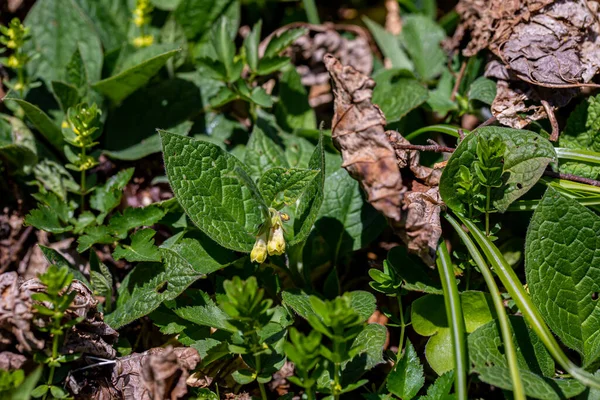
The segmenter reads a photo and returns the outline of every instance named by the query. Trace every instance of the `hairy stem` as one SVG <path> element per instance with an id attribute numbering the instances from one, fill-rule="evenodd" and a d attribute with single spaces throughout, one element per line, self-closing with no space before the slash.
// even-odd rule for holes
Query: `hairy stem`
<path id="1" fill-rule="evenodd" d="M 486 257 L 493 265 L 498 267 L 494 270 L 498 276 L 525 318 L 538 337 L 539 337 L 555 360 L 570 374 L 584 385 L 600 389 L 600 380 L 588 372 L 579 367 L 570 360 L 565 354 L 544 321 L 541 315 L 532 302 L 519 279 L 514 271 L 506 261 L 497 247 L 470 221 L 459 216 L 462 222 L 469 230 L 483 251 Z"/>
<path id="2" fill-rule="evenodd" d="M 467 380 L 468 366 L 466 354 L 465 332 L 464 321 L 461 304 L 453 268 L 445 242 L 442 239 L 438 245 L 436 262 L 441 279 L 446 307 L 446 311 L 451 331 L 454 356 L 455 369 L 455 390 L 458 400 L 467 400 L 468 396 L 467 385 Z"/>
<path id="3" fill-rule="evenodd" d="M 505 310 L 503 302 L 491 271 L 488 267 L 481 254 L 472 240 L 461 227 L 457 221 L 448 214 L 445 214 L 445 218 L 449 221 L 467 248 L 471 256 L 479 268 L 489 289 L 498 318 L 503 342 L 505 350 L 513 387 L 513 392 L 515 400 L 525 400 L 526 396 L 520 376 L 517 360 L 516 350 L 513 341 L 511 328 L 508 317 Z"/>

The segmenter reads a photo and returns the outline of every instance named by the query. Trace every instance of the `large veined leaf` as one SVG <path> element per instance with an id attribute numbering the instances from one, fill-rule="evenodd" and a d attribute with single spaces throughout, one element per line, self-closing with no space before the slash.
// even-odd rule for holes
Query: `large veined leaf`
<path id="1" fill-rule="evenodd" d="M 32 76 L 41 78 L 49 82 L 53 80 L 65 80 L 66 67 L 75 51 L 79 49 L 85 62 L 88 76 L 91 81 L 100 80 L 103 58 L 101 43 L 89 18 L 75 0 L 40 0 L 35 3 L 25 20 L 25 25 L 31 29 L 31 39 L 27 44 L 25 48 L 38 56 L 31 59 L 27 66 Z"/>
<path id="2" fill-rule="evenodd" d="M 527 327 L 522 317 L 511 317 L 510 321 L 512 326 L 513 338 L 516 347 L 519 372 L 525 392 L 528 397 L 545 400 L 556 400 L 568 398 L 572 398 L 585 390 L 585 386 L 573 379 L 552 379 L 554 372 L 554 362 L 537 336 Z M 481 326 L 468 336 L 469 356 L 473 371 L 479 374 L 480 380 L 507 390 L 512 390 L 512 383 L 504 349 L 497 322 L 496 319 Z"/>
<path id="3" fill-rule="evenodd" d="M 411 342 L 407 341 L 405 351 L 401 359 L 390 373 L 387 379 L 387 387 L 390 392 L 402 399 L 410 400 L 416 395 L 423 385 L 425 381 L 423 371 L 423 367 L 420 362 L 419 358 Z"/>
<path id="4" fill-rule="evenodd" d="M 600 218 L 593 212 L 549 187 L 546 193 L 535 211 L 527 232 L 525 260 L 527 283 L 533 301 L 550 327 L 562 340 L 568 346 L 576 350 L 583 355 L 584 363 L 588 365 L 600 357 L 600 305 L 596 299 L 600 286 Z"/>
<path id="5" fill-rule="evenodd" d="M 379 106 L 385 115 L 386 119 L 388 123 L 398 121 L 409 112 L 424 103 L 428 98 L 428 89 L 420 83 L 404 70 L 385 70 L 375 76 L 374 79 L 377 84 L 373 92 L 373 103 Z"/>
<path id="6" fill-rule="evenodd" d="M 164 132 L 161 132 L 166 172 L 177 199 L 192 221 L 204 232 L 214 240 L 223 246 L 238 251 L 250 252 L 254 245 L 257 228 L 264 220 L 265 206 L 258 190 L 248 175 L 242 162 L 214 144 Z"/>
<path id="7" fill-rule="evenodd" d="M 23 110 L 28 119 L 32 122 L 35 127 L 48 141 L 52 145 L 57 149 L 61 151 L 64 142 L 62 133 L 60 129 L 45 112 L 36 106 L 24 100 L 12 97 L 8 97 L 4 100 L 11 100 L 17 103 Z"/>
<path id="8" fill-rule="evenodd" d="M 128 96 L 143 86 L 165 65 L 169 58 L 175 55 L 180 50 L 172 50 L 156 56 L 142 62 L 123 71 L 112 77 L 96 82 L 92 87 L 101 93 L 112 99 L 115 103 L 119 103 Z"/>
<path id="9" fill-rule="evenodd" d="M 461 166 L 470 167 L 477 158 L 476 151 L 478 140 L 490 141 L 494 138 L 499 138 L 505 145 L 503 165 L 507 178 L 501 191 L 493 201 L 493 206 L 501 212 L 505 212 L 509 205 L 528 191 L 541 177 L 548 163 L 556 159 L 556 154 L 551 143 L 534 132 L 500 127 L 483 127 L 474 131 L 463 140 L 452 155 L 443 171 L 440 184 L 440 193 L 445 203 L 454 211 L 463 211 L 463 205 L 458 196 L 455 186 Z"/>
<path id="10" fill-rule="evenodd" d="M 422 81 L 428 81 L 440 74 L 446 65 L 446 56 L 440 45 L 441 41 L 445 39 L 445 35 L 444 30 L 431 19 L 421 15 L 416 14 L 412 14 L 404 18 L 402 31 L 400 38 L 404 46 L 409 54 L 414 65 L 414 70 L 418 74 Z"/>
<path id="11" fill-rule="evenodd" d="M 37 151 L 34 136 L 27 126 L 20 119 L 6 115 L 0 113 L 0 156 L 6 161 L 16 166 L 18 171 L 23 167 L 31 165 L 37 162 Z"/>

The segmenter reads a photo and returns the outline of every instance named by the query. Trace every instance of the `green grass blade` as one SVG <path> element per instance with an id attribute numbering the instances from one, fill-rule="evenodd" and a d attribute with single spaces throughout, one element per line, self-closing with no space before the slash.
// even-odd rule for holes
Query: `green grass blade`
<path id="1" fill-rule="evenodd" d="M 468 396 L 467 387 L 468 364 L 467 359 L 465 330 L 464 321 L 461 304 L 453 268 L 445 242 L 441 240 L 438 246 L 436 262 L 440 276 L 444 293 L 444 297 L 446 305 L 446 312 L 452 334 L 452 338 L 455 366 L 455 390 L 458 400 L 467 400 Z"/>
<path id="2" fill-rule="evenodd" d="M 445 218 L 449 221 L 467 248 L 471 256 L 479 268 L 489 289 L 498 318 L 510 373 L 513 386 L 513 392 L 515 400 L 525 400 L 526 398 L 524 387 L 520 377 L 515 346 L 512 337 L 511 328 L 498 287 L 495 282 L 493 275 L 475 244 L 455 219 L 448 214 L 445 214 Z"/>

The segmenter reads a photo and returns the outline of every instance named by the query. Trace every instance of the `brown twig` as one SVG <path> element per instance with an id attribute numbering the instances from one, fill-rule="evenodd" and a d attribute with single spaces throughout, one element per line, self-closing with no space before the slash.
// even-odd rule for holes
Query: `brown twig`
<path id="1" fill-rule="evenodd" d="M 425 151 L 441 153 L 451 153 L 455 151 L 455 149 L 450 147 L 442 146 L 437 144 L 427 145 L 418 145 L 408 144 L 396 143 L 392 143 L 392 145 L 395 149 L 406 150 L 412 150 Z"/>
<path id="2" fill-rule="evenodd" d="M 571 174 L 561 173 L 556 172 L 549 170 L 544 171 L 544 175 L 554 178 L 576 182 L 590 185 L 600 187 L 600 181 Z"/>
<path id="3" fill-rule="evenodd" d="M 559 128 L 557 120 L 553 110 L 549 103 L 545 100 L 541 99 L 541 103 L 545 110 L 549 120 L 551 124 L 552 130 L 549 140 L 555 142 L 558 140 L 559 134 Z"/>
<path id="4" fill-rule="evenodd" d="M 491 117 L 476 127 L 475 130 L 479 128 L 487 126 L 492 124 L 497 121 L 497 120 L 495 116 L 493 116 Z"/>
<path id="5" fill-rule="evenodd" d="M 458 74 L 456 78 L 456 81 L 452 90 L 450 100 L 453 101 L 455 100 L 458 90 L 462 80 L 463 79 L 467 64 L 466 61 L 463 61 L 460 69 Z"/>

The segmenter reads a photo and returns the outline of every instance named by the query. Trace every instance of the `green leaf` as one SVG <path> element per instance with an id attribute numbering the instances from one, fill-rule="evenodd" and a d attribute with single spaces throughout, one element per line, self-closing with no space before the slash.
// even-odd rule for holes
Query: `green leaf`
<path id="1" fill-rule="evenodd" d="M 373 103 L 379 106 L 385 115 L 388 123 L 390 123 L 398 121 L 409 112 L 424 103 L 428 98 L 428 89 L 411 77 L 403 70 L 384 70 L 373 77 L 377 85 L 373 92 Z"/>
<path id="2" fill-rule="evenodd" d="M 52 81 L 51 83 L 53 92 L 62 110 L 66 113 L 69 108 L 75 106 L 79 101 L 79 95 L 78 91 L 76 87 L 67 83 L 60 81 Z"/>
<path id="3" fill-rule="evenodd" d="M 118 103 L 137 90 L 147 84 L 150 79 L 166 64 L 166 62 L 180 50 L 172 50 L 149 59 L 139 64 L 117 74 L 109 78 L 99 81 L 92 85 L 93 88 L 110 98 L 113 102 Z"/>
<path id="4" fill-rule="evenodd" d="M 310 316 L 315 314 L 310 301 L 310 296 L 301 290 L 294 289 L 292 290 L 283 290 L 282 295 L 283 303 L 291 308 L 302 317 L 306 319 Z M 371 293 L 364 291 L 357 290 L 357 291 L 348 292 L 347 295 L 350 296 L 352 308 L 360 315 L 363 320 L 367 320 L 372 315 L 376 308 L 376 299 Z"/>
<path id="5" fill-rule="evenodd" d="M 320 171 L 305 169 L 289 169 L 278 167 L 267 170 L 261 177 L 258 185 L 267 206 L 279 209 L 286 205 L 292 205 L 302 194 L 308 185 Z"/>
<path id="6" fill-rule="evenodd" d="M 52 145 L 57 149 L 62 152 L 63 144 L 64 144 L 63 137 L 61 130 L 46 113 L 36 106 L 24 100 L 11 97 L 6 97 L 5 100 L 11 100 L 17 103 L 22 108 L 26 115 L 31 121 L 35 127 L 48 141 Z"/>
<path id="7" fill-rule="evenodd" d="M 513 340 L 517 349 L 517 361 L 520 375 L 527 397 L 547 400 L 572 398 L 585 390 L 585 386 L 572 379 L 550 379 L 554 374 L 554 364 L 552 359 L 537 336 L 527 326 L 522 317 L 510 317 L 513 335 Z M 492 385 L 508 390 L 512 390 L 512 383 L 505 355 L 497 321 L 490 321 L 469 335 L 468 339 L 470 360 L 474 372 L 478 373 L 481 380 Z"/>
<path id="8" fill-rule="evenodd" d="M 58 196 L 62 201 L 66 201 L 68 191 L 78 193 L 80 189 L 79 185 L 75 181 L 70 173 L 60 164 L 54 161 L 47 159 L 42 159 L 34 167 L 33 172 L 37 183 L 42 187 Z"/>
<path id="9" fill-rule="evenodd" d="M 90 254 L 90 282 L 95 294 L 104 297 L 105 301 L 103 309 L 104 314 L 112 309 L 113 285 L 113 280 L 111 272 L 105 264 L 100 261 L 96 253 L 92 251 Z"/>
<path id="10" fill-rule="evenodd" d="M 164 301 L 174 299 L 195 281 L 230 264 L 235 258 L 235 254 L 220 247 L 204 235 L 198 235 L 191 237 L 184 237 L 178 235 L 171 238 L 160 247 L 163 263 L 142 263 L 132 270 L 122 283 L 120 287 L 116 310 L 105 318 L 106 323 L 117 329 L 136 320 L 152 312 Z"/>
<path id="11" fill-rule="evenodd" d="M 218 20 L 221 15 L 231 12 L 227 9 L 237 8 L 239 13 L 239 2 L 234 0 L 181 0 L 179 4 L 173 13 L 176 20 L 182 28 L 188 39 L 195 39 L 207 33 L 212 25 Z M 233 27 L 229 34 L 229 39 L 231 42 L 237 30 L 237 27 Z"/>
<path id="12" fill-rule="evenodd" d="M 26 43 L 24 50 L 29 54 L 36 54 L 27 65 L 31 77 L 40 77 L 48 82 L 65 80 L 67 67 L 75 51 L 79 49 L 86 66 L 88 76 L 91 81 L 100 80 L 103 57 L 101 43 L 93 27 L 93 23 L 75 0 L 42 0 L 36 2 L 25 19 L 25 25 L 31 29 L 31 40 Z"/>
<path id="13" fill-rule="evenodd" d="M 448 69 L 444 69 L 438 82 L 436 89 L 430 91 L 427 103 L 433 111 L 441 115 L 445 115 L 450 111 L 459 109 L 455 101 L 451 100 L 454 84 L 454 78 L 452 74 Z"/>
<path id="14" fill-rule="evenodd" d="M 258 49 L 260 41 L 262 28 L 262 20 L 259 20 L 254 26 L 252 30 L 244 40 L 244 45 L 246 60 L 250 70 L 255 72 L 258 69 L 259 55 Z"/>
<path id="15" fill-rule="evenodd" d="M 78 4 L 90 18 L 90 22 L 100 38 L 106 50 L 110 51 L 123 45 L 128 39 L 128 31 L 131 24 L 131 11 L 128 6 L 128 2 L 121 0 L 104 0 L 100 1 L 94 0 L 75 0 Z"/>
<path id="16" fill-rule="evenodd" d="M 267 131 L 263 128 L 264 124 L 259 119 L 259 123 L 255 124 L 246 148 L 244 161 L 250 172 L 250 176 L 257 180 L 267 171 L 272 168 L 277 167 L 288 168 L 288 163 L 282 148 L 275 142 L 274 138 L 267 134 Z"/>
<path id="17" fill-rule="evenodd" d="M 294 214 L 295 215 L 294 226 L 294 238 L 288 243 L 292 246 L 303 242 L 309 235 L 318 216 L 324 197 L 325 169 L 325 160 L 323 144 L 323 136 L 321 132 L 319 141 L 314 151 L 308 164 L 308 168 L 319 172 L 304 192 L 300 198 Z"/>
<path id="18" fill-rule="evenodd" d="M 8 399 L 11 400 L 28 400 L 33 397 L 35 393 L 38 388 L 44 386 L 38 386 L 36 389 L 36 386 L 39 381 L 43 371 L 43 367 L 39 366 L 28 375 L 19 386 L 11 395 Z"/>
<path id="19" fill-rule="evenodd" d="M 450 371 L 443 374 L 436 379 L 434 383 L 430 385 L 427 389 L 427 396 L 420 396 L 418 400 L 449 400 L 449 393 L 451 390 L 454 383 L 454 371 Z"/>
<path id="20" fill-rule="evenodd" d="M 231 332 L 235 332 L 238 330 L 228 322 L 229 316 L 215 304 L 208 294 L 201 292 L 201 298 L 196 300 L 195 304 L 192 306 L 178 308 L 174 310 L 175 314 L 181 318 L 197 325 L 210 327 Z"/>
<path id="21" fill-rule="evenodd" d="M 285 31 L 279 35 L 271 38 L 267 45 L 263 58 L 271 58 L 277 56 L 297 39 L 303 35 L 307 32 L 307 28 L 293 28 Z"/>
<path id="22" fill-rule="evenodd" d="M 162 140 L 166 171 L 171 185 L 177 199 L 192 221 L 205 233 L 224 247 L 243 252 L 250 252 L 254 246 L 256 230 L 260 224 L 264 222 L 265 206 L 258 190 L 246 172 L 243 163 L 214 144 L 163 132 L 160 135 Z"/>
<path id="23" fill-rule="evenodd" d="M 477 158 L 476 152 L 478 137 L 488 142 L 498 137 L 505 145 L 504 161 L 503 165 L 504 171 L 509 174 L 501 193 L 493 201 L 493 206 L 501 212 L 505 212 L 509 205 L 523 195 L 538 181 L 549 162 L 556 159 L 556 154 L 551 143 L 534 132 L 498 127 L 483 127 L 474 131 L 463 140 L 452 155 L 443 172 L 440 184 L 440 193 L 445 203 L 454 211 L 461 212 L 465 208 L 458 196 L 455 185 L 458 180 L 461 164 L 469 168 Z"/>
<path id="24" fill-rule="evenodd" d="M 257 74 L 262 76 L 271 74 L 277 71 L 281 70 L 285 67 L 290 64 L 290 59 L 287 57 L 281 57 L 277 56 L 279 57 L 262 58 L 258 65 Z"/>
<path id="25" fill-rule="evenodd" d="M 471 85 L 469 89 L 468 97 L 470 101 L 477 100 L 488 105 L 491 105 L 496 96 L 496 83 L 488 78 L 482 77 L 478 77 Z"/>
<path id="26" fill-rule="evenodd" d="M 418 392 L 424 384 L 425 380 L 423 372 L 423 367 L 420 362 L 419 358 L 410 340 L 407 340 L 405 351 L 402 357 L 388 376 L 387 381 L 387 387 L 390 392 L 404 400 L 409 400 L 416 396 Z"/>
<path id="27" fill-rule="evenodd" d="M 66 67 L 66 74 L 65 81 L 69 84 L 77 88 L 83 88 L 87 86 L 89 82 L 86 69 L 85 64 L 82 58 L 79 48 L 77 48 L 74 52 L 69 62 Z"/>
<path id="28" fill-rule="evenodd" d="M 443 294 L 440 282 L 434 282 L 432 278 L 426 273 L 427 266 L 417 257 L 408 253 L 406 247 L 400 246 L 396 246 L 390 250 L 387 257 L 387 261 L 389 265 L 403 281 L 403 288 L 410 291 L 417 291 L 432 294 Z"/>
<path id="29" fill-rule="evenodd" d="M 110 229 L 105 226 L 94 226 L 86 229 L 85 234 L 79 237 L 78 242 L 77 251 L 81 253 L 87 250 L 95 244 L 111 244 L 116 241 L 112 234 Z"/>
<path id="30" fill-rule="evenodd" d="M 61 268 L 65 267 L 69 269 L 70 273 L 73 274 L 74 279 L 78 280 L 89 286 L 89 282 L 79 269 L 75 268 L 62 254 L 55 249 L 38 244 L 39 247 L 48 263 L 56 265 Z"/>
<path id="31" fill-rule="evenodd" d="M 409 54 L 414 65 L 414 70 L 418 74 L 422 81 L 428 81 L 439 75 L 445 67 L 446 63 L 446 56 L 440 45 L 441 41 L 446 37 L 444 30 L 433 21 L 425 16 L 412 14 L 407 16 L 403 20 L 403 25 L 400 37 L 403 44 Z"/>
<path id="32" fill-rule="evenodd" d="M 0 156 L 2 156 L 2 160 L 17 167 L 16 170 L 20 170 L 24 167 L 27 167 L 37 163 L 38 159 L 35 137 L 23 121 L 17 118 L 2 114 L 0 114 Z"/>
<path id="33" fill-rule="evenodd" d="M 361 360 L 356 364 L 363 364 L 359 366 L 363 369 L 360 373 L 369 371 L 377 365 L 384 362 L 383 353 L 383 348 L 385 344 L 387 333 L 387 329 L 382 325 L 374 323 L 366 325 L 354 340 L 351 347 L 350 352 L 354 354 L 354 361 L 357 357 Z M 353 368 L 352 361 L 345 367 L 344 374 L 348 373 L 351 368 Z"/>
<path id="34" fill-rule="evenodd" d="M 428 294 L 414 301 L 411 308 L 411 317 L 412 325 L 416 333 L 423 336 L 431 336 L 425 347 L 425 356 L 433 370 L 440 375 L 453 369 L 454 367 L 451 332 L 447 321 L 445 305 L 443 296 L 439 295 Z M 466 333 L 474 332 L 477 328 L 493 319 L 494 313 L 490 297 L 484 293 L 475 291 L 465 291 L 460 294 Z"/>
<path id="35" fill-rule="evenodd" d="M 600 232 L 600 218 L 593 212 L 569 198 L 549 187 L 534 213 L 527 233 L 525 259 L 527 281 L 532 299 L 547 323 L 566 345 L 578 351 L 583 357 L 585 366 L 591 364 L 600 357 L 600 305 L 596 300 L 600 287 L 600 267 L 597 262 L 600 257 L 600 244 L 598 240 Z"/>
<path id="36" fill-rule="evenodd" d="M 231 28 L 229 25 L 229 20 L 222 16 L 215 24 L 211 32 L 211 42 L 216 53 L 218 59 L 225 67 L 228 82 L 233 82 L 237 80 L 239 76 L 237 76 L 234 58 L 236 51 L 235 43 L 231 40 L 230 35 Z"/>
<path id="37" fill-rule="evenodd" d="M 131 179 L 133 175 L 134 169 L 131 168 L 119 171 L 116 175 L 111 176 L 104 185 L 96 188 L 90 198 L 90 204 L 91 208 L 101 212 L 97 219 L 100 223 L 104 220 L 105 216 L 120 204 L 124 188 Z"/>
<path id="38" fill-rule="evenodd" d="M 600 152 L 600 95 L 591 96 L 581 102 L 569 116 L 565 128 L 561 133 L 559 139 L 560 146 L 574 149 L 591 150 L 595 152 Z M 567 161 L 569 162 L 561 162 L 559 166 L 561 172 L 576 174 L 593 179 L 597 179 L 600 175 L 600 166 L 581 162 Z"/>
<path id="39" fill-rule="evenodd" d="M 386 222 L 382 215 L 363 199 L 363 195 L 357 182 L 344 169 L 340 169 L 326 178 L 325 185 L 324 199 L 317 219 L 315 223 L 315 228 L 307 241 L 304 251 L 306 263 L 315 264 L 331 261 L 336 264 L 342 256 L 365 247 L 379 235 L 386 226 Z"/>
<path id="40" fill-rule="evenodd" d="M 161 257 L 159 249 L 154 244 L 154 239 L 152 239 L 156 233 L 153 229 L 143 229 L 138 231 L 131 236 L 131 245 L 120 245 L 116 247 L 113 253 L 113 259 L 118 260 L 123 258 L 130 262 L 140 262 L 144 261 L 148 262 L 155 261 L 161 261 Z"/>
<path id="41" fill-rule="evenodd" d="M 414 71 L 414 66 L 402 48 L 401 43 L 398 37 L 387 31 L 383 27 L 364 15 L 362 19 L 372 34 L 376 42 L 384 56 L 391 61 L 392 68 L 397 69 L 404 69 L 410 71 Z"/>
<path id="42" fill-rule="evenodd" d="M 144 226 L 152 226 L 161 220 L 166 215 L 166 210 L 155 203 L 142 208 L 134 208 L 130 207 L 125 209 L 122 214 L 117 214 L 112 217 L 108 226 L 112 234 L 120 239 L 126 238 L 129 230 Z"/>
<path id="43" fill-rule="evenodd" d="M 317 128 L 315 111 L 309 105 L 307 92 L 301 82 L 301 78 L 295 68 L 291 67 L 286 69 L 281 76 L 279 83 L 279 102 L 276 103 L 275 112 L 278 124 L 283 128 L 289 131 L 300 128 L 313 129 Z"/>

